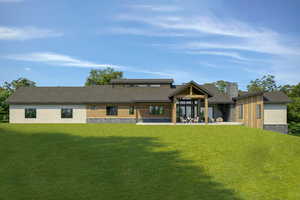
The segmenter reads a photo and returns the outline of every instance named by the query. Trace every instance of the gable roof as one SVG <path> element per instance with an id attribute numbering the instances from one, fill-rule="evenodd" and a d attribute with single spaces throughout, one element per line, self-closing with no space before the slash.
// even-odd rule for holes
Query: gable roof
<path id="1" fill-rule="evenodd" d="M 272 92 L 268 92 L 264 93 L 264 103 L 288 103 L 292 102 L 286 94 L 280 91 L 276 91 Z"/>
<path id="2" fill-rule="evenodd" d="M 114 87 L 111 85 L 103 85 L 99 86 L 77 87 L 25 87 L 17 89 L 14 94 L 9 97 L 7 101 L 10 104 L 79 104 L 102 103 L 123 103 L 146 102 L 171 102 L 169 95 L 180 89 L 185 87 L 185 85 L 177 85 L 171 88 L 165 87 L 126 87 L 122 88 Z M 211 86 L 205 84 L 200 87 L 210 92 L 208 93 L 214 95 L 208 98 L 209 103 L 233 103 L 233 101 L 227 96 L 221 93 L 217 93 L 215 88 Z"/>
<path id="3" fill-rule="evenodd" d="M 113 79 L 109 82 L 112 84 L 171 84 L 175 81 L 172 79 Z"/>
<path id="4" fill-rule="evenodd" d="M 72 103 L 84 104 L 85 103 L 118 103 L 141 102 L 169 102 L 168 94 L 171 92 L 171 88 L 158 87 L 158 88 L 149 87 L 143 88 L 136 87 L 120 88 L 113 87 L 110 85 L 103 85 L 101 86 L 79 87 L 29 87 L 19 88 L 13 95 L 8 98 L 7 102 L 11 104 L 31 103 L 32 104 L 67 103 L 71 104 Z"/>
<path id="5" fill-rule="evenodd" d="M 169 97 L 172 97 L 187 89 L 191 86 L 193 86 L 197 89 L 205 94 L 206 94 L 210 97 L 212 97 L 213 96 L 211 92 L 209 91 L 204 87 L 200 85 L 193 81 L 190 81 L 190 82 L 186 84 L 181 87 L 178 88 L 169 95 Z"/>
<path id="6" fill-rule="evenodd" d="M 290 103 L 291 101 L 288 96 L 284 93 L 280 91 L 275 91 L 271 92 L 241 92 L 239 96 L 234 98 L 234 100 L 244 99 L 245 98 L 255 96 L 263 95 L 264 101 L 264 103 L 268 104 L 269 103 Z"/>

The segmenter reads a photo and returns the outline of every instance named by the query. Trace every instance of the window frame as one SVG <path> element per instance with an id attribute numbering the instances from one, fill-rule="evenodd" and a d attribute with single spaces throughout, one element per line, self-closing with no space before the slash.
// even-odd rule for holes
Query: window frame
<path id="1" fill-rule="evenodd" d="M 152 115 L 163 115 L 164 113 L 164 106 L 162 105 L 150 105 L 149 108 L 149 113 Z"/>
<path id="2" fill-rule="evenodd" d="M 35 108 L 25 108 L 24 111 L 24 115 L 25 119 L 36 119 L 37 117 L 37 109 Z M 34 110 L 34 115 L 32 116 L 27 115 L 30 113 L 26 112 L 29 110 Z"/>
<path id="3" fill-rule="evenodd" d="M 118 106 L 116 105 L 106 105 L 106 116 L 118 116 Z M 112 112 L 108 110 L 110 108 L 115 108 L 115 112 Z"/>
<path id="4" fill-rule="evenodd" d="M 135 106 L 129 106 L 129 115 L 134 115 L 135 113 Z"/>
<path id="5" fill-rule="evenodd" d="M 61 119 L 72 119 L 73 117 L 73 108 L 61 108 Z M 70 114 L 71 112 L 71 116 L 64 116 L 64 114 L 67 114 L 62 110 L 71 110 Z"/>
<path id="6" fill-rule="evenodd" d="M 256 104 L 256 119 L 262 119 L 262 105 L 260 104 Z"/>
<path id="7" fill-rule="evenodd" d="M 239 104 L 239 119 L 244 119 L 244 104 Z"/>

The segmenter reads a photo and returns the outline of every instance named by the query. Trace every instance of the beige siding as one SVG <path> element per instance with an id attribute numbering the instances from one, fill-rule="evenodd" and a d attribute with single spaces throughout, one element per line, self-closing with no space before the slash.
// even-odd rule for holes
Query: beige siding
<path id="1" fill-rule="evenodd" d="M 265 104 L 264 109 L 264 124 L 287 124 L 287 106 L 284 104 Z"/>
<path id="2" fill-rule="evenodd" d="M 135 112 L 134 110 L 134 114 L 130 115 L 129 112 L 129 110 L 130 106 L 134 106 L 135 105 L 127 104 L 96 104 L 94 105 L 88 105 L 87 108 L 87 118 L 136 118 Z M 106 106 L 110 106 L 108 105 L 116 105 L 118 108 L 118 115 L 114 116 L 107 116 L 106 113 Z"/>
<path id="3" fill-rule="evenodd" d="M 10 105 L 10 123 L 86 123 L 86 106 L 84 105 Z M 73 108 L 73 118 L 69 119 L 62 119 L 61 116 L 61 108 Z M 37 118 L 33 119 L 29 119 L 25 118 L 25 108 L 36 108 L 37 116 Z"/>

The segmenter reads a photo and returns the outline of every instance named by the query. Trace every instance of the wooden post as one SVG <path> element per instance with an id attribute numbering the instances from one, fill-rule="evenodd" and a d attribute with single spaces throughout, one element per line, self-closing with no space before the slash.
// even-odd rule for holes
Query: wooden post
<path id="1" fill-rule="evenodd" d="M 192 95 L 192 86 L 190 86 L 190 95 Z"/>
<path id="2" fill-rule="evenodd" d="M 176 102 L 176 98 L 175 96 L 173 100 L 172 111 L 172 121 L 175 125 L 176 123 L 177 118 L 176 114 L 177 116 Z"/>
<path id="3" fill-rule="evenodd" d="M 205 124 L 209 123 L 208 122 L 208 97 L 209 96 L 205 95 Z"/>

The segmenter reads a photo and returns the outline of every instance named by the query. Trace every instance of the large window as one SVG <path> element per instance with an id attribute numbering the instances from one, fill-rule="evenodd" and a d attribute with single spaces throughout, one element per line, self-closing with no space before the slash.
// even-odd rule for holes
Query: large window
<path id="1" fill-rule="evenodd" d="M 71 108 L 62 108 L 61 111 L 61 118 L 73 118 L 73 109 Z"/>
<path id="2" fill-rule="evenodd" d="M 129 115 L 134 115 L 134 106 L 130 106 L 129 109 Z"/>
<path id="3" fill-rule="evenodd" d="M 164 107 L 162 106 L 150 106 L 149 109 L 149 113 L 153 115 L 162 115 L 164 112 Z"/>
<path id="4" fill-rule="evenodd" d="M 25 118 L 36 118 L 36 109 L 34 108 L 25 108 Z"/>
<path id="5" fill-rule="evenodd" d="M 243 108 L 244 108 L 242 103 L 241 105 L 240 103 L 239 108 L 239 119 L 243 119 Z"/>
<path id="6" fill-rule="evenodd" d="M 113 116 L 119 115 L 118 114 L 118 107 L 116 106 L 106 106 L 106 115 Z"/>
<path id="7" fill-rule="evenodd" d="M 257 119 L 261 119 L 262 113 L 262 109 L 261 104 L 257 104 L 256 107 L 256 117 Z"/>

